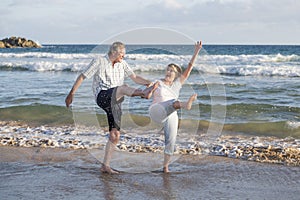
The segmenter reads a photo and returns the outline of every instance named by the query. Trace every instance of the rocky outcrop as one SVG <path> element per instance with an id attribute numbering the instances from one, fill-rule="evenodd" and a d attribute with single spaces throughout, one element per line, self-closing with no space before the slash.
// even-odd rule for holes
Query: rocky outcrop
<path id="1" fill-rule="evenodd" d="M 11 48 L 20 47 L 35 48 L 39 48 L 42 46 L 34 41 L 19 37 L 9 37 L 11 38 L 7 38 L 0 40 L 0 48 Z"/>

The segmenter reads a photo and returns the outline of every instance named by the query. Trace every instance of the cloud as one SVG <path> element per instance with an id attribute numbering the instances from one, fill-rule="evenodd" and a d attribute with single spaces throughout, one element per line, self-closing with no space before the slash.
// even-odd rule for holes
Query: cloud
<path id="1" fill-rule="evenodd" d="M 175 0 L 165 0 L 164 3 L 165 7 L 168 9 L 177 10 L 183 8 L 183 5 Z"/>
<path id="2" fill-rule="evenodd" d="M 292 0 L 281 1 L 279 0 L 267 0 L 263 1 L 257 0 L 246 0 L 242 1 L 234 0 L 219 0 L 191 1 L 191 3 L 182 3 L 183 1 L 178 0 L 172 5 L 172 1 L 160 1 L 149 4 L 133 12 L 124 12 L 120 14 L 125 17 L 120 20 L 120 24 L 127 24 L 121 28 L 133 27 L 152 26 L 169 28 L 184 32 L 194 37 L 198 37 L 198 35 L 204 35 L 209 42 L 214 43 L 272 43 L 272 41 L 279 43 L 300 43 L 299 34 L 300 36 L 300 13 L 297 8 L 300 8 L 300 1 Z"/>
<path id="3" fill-rule="evenodd" d="M 257 0 L 235 1 L 229 1 L 224 0 L 222 1 L 208 1 L 204 3 L 199 3 L 195 5 L 189 9 L 189 13 L 195 16 L 202 16 L 198 20 L 202 21 L 205 20 L 217 23 L 236 22 L 243 22 L 241 23 L 250 22 L 275 22 L 288 21 L 294 17 L 300 17 L 300 13 L 298 10 L 300 7 L 300 1 L 290 0 L 283 1 L 277 0 L 267 0 L 263 1 Z"/>
<path id="4" fill-rule="evenodd" d="M 141 0 L 135 1 L 111 0 L 102 1 L 94 0 L 87 2 L 67 0 L 3 0 L 0 10 L 1 14 L 0 23 L 1 27 L 0 36 L 7 36 L 19 34 L 24 35 L 28 34 L 33 36 L 40 41 L 74 42 L 83 41 L 98 41 L 116 33 L 140 27 L 158 27 L 174 29 L 185 33 L 193 37 L 198 37 L 201 33 L 207 41 L 216 42 L 254 42 L 248 38 L 251 37 L 259 40 L 263 34 L 265 40 L 280 42 L 296 40 L 299 44 L 300 26 L 300 1 L 296 0 L 263 0 L 192 0 L 188 1 L 182 0 L 161 0 L 145 1 Z"/>
<path id="5" fill-rule="evenodd" d="M 139 9 L 134 12 L 121 14 L 127 17 L 122 18 L 129 21 L 131 20 L 147 24 L 148 23 L 153 24 L 153 22 L 158 23 L 172 23 L 176 22 L 176 24 L 193 23 L 191 24 L 200 23 L 214 23 L 218 24 L 229 23 L 240 23 L 265 22 L 270 23 L 295 21 L 297 18 L 300 22 L 300 14 L 299 10 L 300 6 L 300 1 L 292 0 L 281 1 L 279 0 L 267 0 L 263 1 L 259 0 L 246 0 L 242 1 L 232 0 L 228 0 L 192 1 L 194 3 L 186 3 L 184 4 L 174 0 L 166 0 L 164 1 L 156 2 Z"/>

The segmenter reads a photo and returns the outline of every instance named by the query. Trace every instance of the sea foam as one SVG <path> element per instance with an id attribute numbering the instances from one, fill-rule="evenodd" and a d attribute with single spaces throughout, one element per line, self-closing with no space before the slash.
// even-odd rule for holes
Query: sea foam
<path id="1" fill-rule="evenodd" d="M 294 54 L 290 55 L 275 54 L 273 55 L 263 55 L 259 54 L 257 55 L 200 55 L 195 64 L 194 71 L 198 71 L 204 73 L 222 74 L 240 76 L 275 76 L 296 77 L 300 77 L 300 56 Z M 20 69 L 40 72 L 43 71 L 68 71 L 77 72 L 83 70 L 95 56 L 100 54 L 88 53 L 71 53 L 73 54 L 61 53 L 33 52 L 27 52 L 25 53 L 0 53 L 0 70 L 20 70 Z M 156 54 L 127 54 L 125 59 L 132 68 L 136 71 L 164 71 L 168 63 L 176 63 L 185 68 L 191 57 L 190 55 L 178 55 Z"/>

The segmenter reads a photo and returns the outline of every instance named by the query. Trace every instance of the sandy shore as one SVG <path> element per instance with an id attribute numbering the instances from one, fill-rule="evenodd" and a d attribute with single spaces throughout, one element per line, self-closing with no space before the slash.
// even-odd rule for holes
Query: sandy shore
<path id="1" fill-rule="evenodd" d="M 1 184 L 0 182 L 0 199 L 242 199 L 299 199 L 300 193 L 300 168 L 273 164 L 260 163 L 254 162 L 215 156 L 182 156 L 169 167 L 173 172 L 169 174 L 165 174 L 158 172 L 132 173 L 124 172 L 118 175 L 113 175 L 101 174 L 99 170 L 100 162 L 96 159 L 86 150 L 68 150 L 56 148 L 39 148 L 3 147 L 0 147 L 1 156 L 0 161 Z"/>

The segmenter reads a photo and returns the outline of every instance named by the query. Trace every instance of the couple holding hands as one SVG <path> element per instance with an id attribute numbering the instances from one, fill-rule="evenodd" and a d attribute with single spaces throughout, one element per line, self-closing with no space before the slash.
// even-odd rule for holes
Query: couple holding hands
<path id="1" fill-rule="evenodd" d="M 136 75 L 126 62 L 124 58 L 126 51 L 125 45 L 120 42 L 115 42 L 111 45 L 107 55 L 94 58 L 83 72 L 79 75 L 65 100 L 67 108 L 71 105 L 75 93 L 80 86 L 84 79 L 93 77 L 93 90 L 97 105 L 105 111 L 107 116 L 109 128 L 109 139 L 106 145 L 104 158 L 100 172 L 114 174 L 118 172 L 110 167 L 110 161 L 116 145 L 119 141 L 120 135 L 121 116 L 122 114 L 121 105 L 126 95 L 131 97 L 138 96 L 148 99 L 152 97 L 153 101 L 149 109 L 149 113 L 152 120 L 159 123 L 163 123 L 165 140 L 163 171 L 168 174 L 171 156 L 174 152 L 178 127 L 178 116 L 176 111 L 181 108 L 189 110 L 198 96 L 195 94 L 191 95 L 187 102 L 182 102 L 178 100 L 180 89 L 191 73 L 194 63 L 202 47 L 202 41 L 196 41 L 194 48 L 194 53 L 187 67 L 184 71 L 177 65 L 172 63 L 166 66 L 165 77 L 152 83 L 152 82 L 140 76 Z M 124 79 L 127 77 L 131 78 L 136 84 L 144 85 L 148 87 L 143 90 L 130 87 L 124 84 Z"/>

